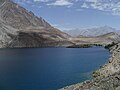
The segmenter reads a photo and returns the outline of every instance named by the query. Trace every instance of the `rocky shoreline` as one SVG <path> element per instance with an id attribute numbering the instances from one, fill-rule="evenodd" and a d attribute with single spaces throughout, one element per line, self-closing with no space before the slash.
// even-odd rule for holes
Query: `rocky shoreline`
<path id="1" fill-rule="evenodd" d="M 88 80 L 84 82 L 80 83 L 79 83 L 75 85 L 68 86 L 61 89 L 59 90 L 120 90 L 120 43 L 117 44 L 109 48 L 111 54 L 111 58 L 110 56 L 108 63 L 104 65 L 101 67 L 100 68 L 100 69 L 94 72 L 93 73 L 93 77 L 95 77 L 91 80 Z"/>

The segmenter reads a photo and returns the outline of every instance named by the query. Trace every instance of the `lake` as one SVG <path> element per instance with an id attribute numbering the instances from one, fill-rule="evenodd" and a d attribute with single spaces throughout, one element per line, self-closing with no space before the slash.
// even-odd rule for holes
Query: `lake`
<path id="1" fill-rule="evenodd" d="M 110 55 L 108 51 L 108 50 L 105 49 L 101 47 L 94 47 L 92 48 L 38 48 L 10 49 L 0 49 L 0 90 L 56 90 L 65 86 L 78 83 L 92 78 L 92 71 L 96 70 L 97 69 L 102 65 L 106 63 Z"/>

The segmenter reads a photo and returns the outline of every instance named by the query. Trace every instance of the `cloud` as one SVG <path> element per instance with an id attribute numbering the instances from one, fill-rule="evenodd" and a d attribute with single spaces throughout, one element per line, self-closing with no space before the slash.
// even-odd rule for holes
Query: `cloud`
<path id="1" fill-rule="evenodd" d="M 13 0 L 17 3 L 23 5 L 25 5 L 25 3 L 31 4 L 32 2 L 29 0 Z"/>
<path id="2" fill-rule="evenodd" d="M 84 1 L 83 5 L 80 7 L 85 8 L 89 8 L 103 11 L 111 13 L 113 15 L 120 15 L 120 0 L 84 0 Z M 82 1 L 83 1 L 83 0 L 79 0 Z"/>
<path id="3" fill-rule="evenodd" d="M 51 6 L 65 6 L 70 7 L 74 5 L 76 1 L 77 2 L 80 0 L 15 0 L 16 2 L 23 3 L 30 3 L 35 4 L 39 3 L 40 4 L 44 3 L 44 5 Z"/>
<path id="4" fill-rule="evenodd" d="M 83 1 L 95 3 L 99 0 L 85 0 Z"/>
<path id="5" fill-rule="evenodd" d="M 84 4 L 80 7 L 85 8 L 89 8 L 89 7 L 86 3 L 82 3 Z"/>
<path id="6" fill-rule="evenodd" d="M 71 1 L 73 0 L 32 0 L 35 2 L 42 2 L 47 4 L 45 5 L 47 5 L 50 6 L 48 5 L 55 6 L 72 6 L 73 4 Z"/>
<path id="7" fill-rule="evenodd" d="M 34 0 L 34 2 L 48 2 L 52 0 L 50 0 Z"/>
<path id="8" fill-rule="evenodd" d="M 46 5 L 61 6 L 70 6 L 74 4 L 70 1 L 72 0 L 34 0 L 34 2 L 43 2 L 48 3 Z"/>
<path id="9" fill-rule="evenodd" d="M 49 3 L 47 5 L 60 6 L 69 6 L 73 5 L 73 3 L 67 0 L 56 0 L 55 2 Z"/>
<path id="10" fill-rule="evenodd" d="M 38 4 L 42 5 L 51 6 L 62 6 L 60 7 L 64 6 L 69 7 L 73 7 L 77 10 L 76 11 L 80 11 L 82 10 L 78 10 L 76 8 L 85 10 L 84 9 L 84 8 L 91 9 L 93 9 L 103 11 L 107 13 L 109 13 L 113 15 L 119 15 L 120 17 L 120 0 L 15 0 L 20 2 L 17 3 L 23 3 L 21 4 L 28 3 L 38 5 Z M 43 3 L 45 4 L 42 4 Z M 78 5 L 80 6 L 77 6 Z"/>

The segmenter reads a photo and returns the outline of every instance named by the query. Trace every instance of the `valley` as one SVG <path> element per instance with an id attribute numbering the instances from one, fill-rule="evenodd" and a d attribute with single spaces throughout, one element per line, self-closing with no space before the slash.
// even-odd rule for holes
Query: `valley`
<path id="1" fill-rule="evenodd" d="M 11 0 L 0 0 L 0 48 L 48 48 L 54 48 L 59 47 L 59 48 L 63 47 L 68 49 L 66 50 L 71 50 L 67 48 L 87 48 L 95 46 L 101 46 L 105 47 L 109 50 L 111 54 L 111 58 L 109 59 L 108 63 L 102 66 L 97 70 L 93 72 L 93 77 L 95 77 L 91 80 L 90 80 L 70 86 L 65 87 L 60 90 L 120 90 L 120 38 L 119 33 L 116 29 L 109 27 L 103 26 L 105 27 L 91 29 L 83 31 L 79 33 L 71 34 L 67 32 L 64 32 L 54 27 L 41 17 L 36 16 L 33 12 L 27 10 L 21 6 L 17 4 Z M 61 54 L 66 58 L 63 54 L 62 52 Z M 113 44 L 114 42 L 114 45 L 110 45 Z M 92 31 L 97 31 L 95 32 Z"/>
<path id="2" fill-rule="evenodd" d="M 98 44 L 105 45 L 109 44 L 113 42 L 118 42 L 119 40 L 119 35 L 113 32 L 98 36 L 91 37 L 81 36 L 74 37 L 63 32 L 56 28 L 55 28 L 48 23 L 42 18 L 40 16 L 40 18 L 36 16 L 31 12 L 22 7 L 10 0 L 2 0 L 0 4 L 1 5 L 0 10 L 0 37 L 1 35 L 0 42 L 1 43 L 0 46 L 2 48 L 15 48 L 40 47 L 65 47 L 82 44 Z"/>

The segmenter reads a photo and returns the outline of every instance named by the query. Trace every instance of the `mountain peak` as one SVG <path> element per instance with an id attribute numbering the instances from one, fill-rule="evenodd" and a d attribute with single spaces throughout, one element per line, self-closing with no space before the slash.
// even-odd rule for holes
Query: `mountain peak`
<path id="1" fill-rule="evenodd" d="M 25 29 L 27 27 L 42 27 L 46 28 L 46 27 L 48 28 L 52 26 L 45 21 L 45 20 L 36 16 L 31 12 L 30 12 L 17 4 L 10 0 L 1 0 L 2 4 L 1 3 L 0 13 L 0 17 L 9 25 L 15 28 L 20 29 Z M 5 3 L 6 2 L 8 3 Z"/>
<path id="2" fill-rule="evenodd" d="M 59 44 L 63 43 L 61 44 L 67 45 L 72 42 L 65 42 L 65 39 L 66 41 L 69 36 L 70 38 L 70 36 L 53 27 L 42 18 L 40 16 L 40 18 L 36 16 L 35 15 L 34 13 L 27 10 L 19 5 L 15 3 L 11 0 L 0 0 L 0 37 L 1 35 L 0 42 L 0 47 L 41 47 L 50 46 L 54 46 L 59 43 Z"/>
<path id="3" fill-rule="evenodd" d="M 80 36 L 78 35 L 87 36 L 98 36 L 106 34 L 112 32 L 119 33 L 120 35 L 120 31 L 115 29 L 116 28 L 113 28 L 109 26 L 101 26 L 103 27 L 98 27 L 85 29 L 75 29 L 68 31 L 65 32 L 73 36 Z"/>

